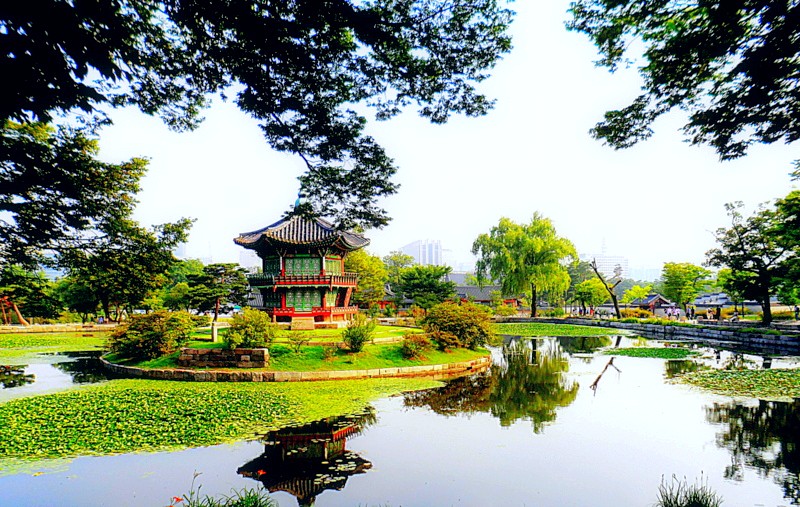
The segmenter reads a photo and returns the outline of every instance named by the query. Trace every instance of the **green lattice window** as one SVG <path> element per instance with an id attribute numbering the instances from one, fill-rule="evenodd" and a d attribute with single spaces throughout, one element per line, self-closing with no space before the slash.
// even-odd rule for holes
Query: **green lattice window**
<path id="1" fill-rule="evenodd" d="M 342 274 L 342 267 L 340 259 L 335 259 L 325 258 L 325 266 L 326 274 Z"/>
<path id="2" fill-rule="evenodd" d="M 286 275 L 318 275 L 320 271 L 320 263 L 321 259 L 318 257 L 291 257 L 285 259 L 286 269 Z"/>
<path id="3" fill-rule="evenodd" d="M 334 291 L 333 292 L 329 292 L 325 293 L 326 307 L 335 307 L 336 305 L 336 301 L 337 293 L 338 292 Z"/>
<path id="4" fill-rule="evenodd" d="M 271 257 L 263 259 L 263 273 L 267 275 L 280 275 L 280 259 L 277 257 Z"/>
<path id="5" fill-rule="evenodd" d="M 262 294 L 262 299 L 264 307 L 271 308 L 281 308 L 281 298 L 279 293 L 274 292 L 270 290 L 271 291 Z"/>
<path id="6" fill-rule="evenodd" d="M 305 312 L 309 312 L 315 307 L 321 306 L 321 293 L 315 290 L 290 290 L 286 296 L 286 307 L 293 307 L 296 311 Z"/>

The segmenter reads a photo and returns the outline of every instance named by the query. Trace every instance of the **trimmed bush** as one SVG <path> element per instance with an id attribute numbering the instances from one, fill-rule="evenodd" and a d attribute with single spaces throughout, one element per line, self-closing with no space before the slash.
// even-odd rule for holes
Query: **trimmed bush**
<path id="1" fill-rule="evenodd" d="M 509 305 L 502 304 L 494 308 L 494 314 L 502 317 L 513 316 L 517 314 L 517 309 Z"/>
<path id="2" fill-rule="evenodd" d="M 134 315 L 127 321 L 117 327 L 109 338 L 109 347 L 111 351 L 123 357 L 139 360 L 152 359 L 173 353 L 188 341 L 193 330 L 199 325 L 205 323 L 207 319 L 191 315 L 187 312 L 171 312 L 160 310 L 148 314 Z"/>
<path id="3" fill-rule="evenodd" d="M 342 337 L 344 342 L 351 352 L 357 353 L 361 351 L 366 343 L 371 340 L 374 331 L 377 325 L 375 321 L 367 318 L 364 314 L 357 314 L 353 320 L 349 322 L 347 327 L 343 332 Z"/>
<path id="4" fill-rule="evenodd" d="M 552 308 L 544 309 L 540 310 L 536 310 L 538 315 L 544 317 L 555 317 L 553 318 L 564 317 L 565 313 L 564 309 L 560 307 L 556 307 Z"/>
<path id="5" fill-rule="evenodd" d="M 622 318 L 628 318 L 647 319 L 653 317 L 653 313 L 648 310 L 643 309 L 639 308 L 624 308 L 619 310 Z"/>
<path id="6" fill-rule="evenodd" d="M 422 359 L 424 351 L 430 349 L 432 345 L 430 340 L 424 334 L 418 333 L 407 333 L 401 347 L 400 351 L 402 356 L 407 359 Z"/>
<path id="7" fill-rule="evenodd" d="M 244 308 L 243 312 L 233 316 L 230 326 L 223 335 L 223 340 L 228 348 L 233 349 L 238 347 L 251 348 L 256 348 L 265 347 L 271 344 L 278 333 L 279 328 L 276 324 L 272 322 L 270 316 L 265 312 L 249 308 Z"/>
<path id="8" fill-rule="evenodd" d="M 447 350 L 453 348 L 466 348 L 475 349 L 492 341 L 495 336 L 491 328 L 491 309 L 469 302 L 457 303 L 447 301 L 431 308 L 422 323 L 422 327 L 437 344 L 441 350 Z"/>

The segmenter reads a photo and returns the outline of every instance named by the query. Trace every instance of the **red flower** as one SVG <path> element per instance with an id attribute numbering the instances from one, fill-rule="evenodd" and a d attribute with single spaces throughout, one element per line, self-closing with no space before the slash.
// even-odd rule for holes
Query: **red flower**
<path id="1" fill-rule="evenodd" d="M 264 470 L 258 470 L 257 473 L 258 476 L 265 475 L 267 472 Z"/>
<path id="2" fill-rule="evenodd" d="M 183 498 L 181 497 L 176 497 L 178 496 L 174 497 L 173 498 L 173 503 L 178 503 L 183 501 Z"/>

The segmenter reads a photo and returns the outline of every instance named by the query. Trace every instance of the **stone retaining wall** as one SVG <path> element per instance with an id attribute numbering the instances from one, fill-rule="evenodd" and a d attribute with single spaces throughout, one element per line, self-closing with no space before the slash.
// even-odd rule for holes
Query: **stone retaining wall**
<path id="1" fill-rule="evenodd" d="M 109 362 L 101 357 L 101 361 L 106 369 L 119 375 L 138 378 L 184 381 L 227 382 L 280 382 L 303 381 L 347 380 L 374 378 L 428 376 L 439 377 L 483 371 L 491 365 L 490 355 L 469 361 L 444 364 L 359 370 L 298 372 L 256 371 L 251 370 L 241 371 L 174 369 L 145 369 L 115 364 Z"/>
<path id="2" fill-rule="evenodd" d="M 771 334 L 751 332 L 745 332 L 734 329 L 724 329 L 719 326 L 709 327 L 698 326 L 694 327 L 670 325 L 646 324 L 629 323 L 605 320 L 573 318 L 559 319 L 546 319 L 536 318 L 535 322 L 582 325 L 623 329 L 647 338 L 666 340 L 688 340 L 714 342 L 724 342 L 760 348 L 775 354 L 784 354 L 795 355 L 800 354 L 800 334 L 783 331 L 779 334 Z M 506 322 L 517 321 L 533 322 L 529 319 L 510 319 Z"/>
<path id="3" fill-rule="evenodd" d="M 185 367 L 205 368 L 209 367 L 216 368 L 265 368 L 269 362 L 269 351 L 265 348 L 239 348 L 231 350 L 227 349 L 209 349 L 181 348 L 178 360 L 179 365 Z"/>

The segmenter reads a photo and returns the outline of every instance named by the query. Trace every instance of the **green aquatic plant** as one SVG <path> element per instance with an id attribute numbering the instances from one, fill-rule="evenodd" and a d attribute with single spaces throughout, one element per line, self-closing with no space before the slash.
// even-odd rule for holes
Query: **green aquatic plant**
<path id="1" fill-rule="evenodd" d="M 211 445 L 251 438 L 257 433 L 294 422 L 304 422 L 357 411 L 376 398 L 408 390 L 433 387 L 439 383 L 429 379 L 372 379 L 356 381 L 278 383 L 199 383 L 124 379 L 63 392 L 11 400 L 0 404 L 0 470 L 8 469 L 7 459 L 30 460 L 162 450 Z"/>
<path id="2" fill-rule="evenodd" d="M 202 473 L 195 472 L 192 482 L 190 492 L 181 496 L 173 496 L 168 507 L 278 507 L 278 503 L 270 497 L 266 491 L 253 488 L 244 488 L 240 490 L 232 490 L 231 495 L 224 495 L 217 497 L 200 494 L 201 485 L 195 486 L 195 481 Z"/>
<path id="3" fill-rule="evenodd" d="M 603 351 L 604 354 L 609 355 L 633 357 L 646 358 L 673 359 L 684 359 L 688 357 L 699 355 L 698 351 L 690 349 L 675 347 L 633 347 L 631 348 L 622 348 L 610 349 Z"/>
<path id="4" fill-rule="evenodd" d="M 722 497 L 712 490 L 702 478 L 694 484 L 689 485 L 686 479 L 678 480 L 674 474 L 670 483 L 665 483 L 663 476 L 658 491 L 658 495 L 656 507 L 718 507 L 722 505 L 723 501 Z"/>
<path id="5" fill-rule="evenodd" d="M 619 329 L 600 327 L 572 325 L 570 324 L 556 324 L 532 322 L 528 323 L 503 323 L 493 324 L 493 329 L 496 334 L 523 336 L 529 337 L 534 336 L 550 336 L 554 337 L 577 336 L 593 336 L 616 335 L 623 334 L 626 332 Z"/>
<path id="6" fill-rule="evenodd" d="M 92 332 L 88 333 L 73 333 L 24 333 L 0 334 L 0 363 L 4 359 L 18 358 L 26 356 L 32 356 L 39 353 L 47 353 L 95 350 L 103 348 L 106 341 L 107 333 Z"/>
<path id="7" fill-rule="evenodd" d="M 769 369 L 767 370 L 713 370 L 689 373 L 678 378 L 678 381 L 706 389 L 716 393 L 731 396 L 743 396 L 769 400 L 788 400 L 800 397 L 800 369 Z"/>

